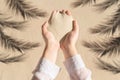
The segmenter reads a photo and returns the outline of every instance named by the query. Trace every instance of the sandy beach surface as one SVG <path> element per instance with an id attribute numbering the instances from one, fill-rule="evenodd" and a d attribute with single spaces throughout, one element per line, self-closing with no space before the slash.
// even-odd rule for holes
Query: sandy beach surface
<path id="1" fill-rule="evenodd" d="M 50 15 L 53 10 L 61 10 L 63 9 L 71 11 L 73 18 L 77 20 L 80 27 L 80 32 L 79 39 L 77 43 L 77 48 L 79 53 L 82 57 L 86 65 L 92 72 L 92 80 L 119 80 L 120 78 L 119 74 L 117 74 L 115 75 L 109 72 L 102 70 L 98 68 L 96 63 L 97 61 L 97 57 L 96 53 L 94 53 L 87 48 L 82 45 L 82 42 L 85 41 L 92 41 L 101 39 L 106 37 L 95 34 L 91 34 L 89 31 L 90 27 L 91 28 L 97 27 L 97 25 L 104 21 L 114 11 L 114 7 L 102 13 L 97 12 L 93 6 L 88 6 L 73 8 L 71 7 L 71 3 L 75 1 L 76 0 L 25 0 L 32 3 L 31 4 L 40 9 L 41 10 L 46 11 L 48 14 L 48 16 L 43 18 L 42 17 L 35 19 L 33 18 L 29 20 L 28 21 L 24 30 L 19 31 L 15 30 L 12 30 L 8 28 L 4 29 L 4 32 L 8 35 L 12 36 L 14 38 L 18 38 L 16 39 L 25 41 L 34 42 L 39 42 L 40 44 L 40 46 L 36 48 L 26 51 L 25 52 L 26 55 L 25 56 L 23 61 L 14 63 L 5 64 L 1 62 L 0 63 L 0 80 L 31 80 L 33 74 L 32 74 L 36 67 L 39 61 L 45 46 L 44 41 L 42 37 L 41 30 L 41 25 L 48 19 Z M 68 73 L 67 73 L 63 63 L 64 62 L 64 58 L 61 50 L 60 49 L 59 54 L 57 60 L 57 66 L 58 64 L 61 68 L 60 74 L 57 76 L 56 80 L 70 80 L 69 77 Z M 11 20 L 20 21 L 23 19 L 19 16 L 17 16 L 12 13 L 12 11 L 10 11 L 5 3 L 5 0 L 1 0 L 0 5 L 0 11 L 7 15 L 9 15 L 13 16 Z M 71 23 L 69 27 L 70 28 L 61 25 L 57 28 L 54 26 L 57 30 L 58 34 L 54 34 L 60 38 L 65 32 L 71 29 Z M 2 54 L 6 53 L 11 55 L 9 56 L 13 56 L 21 54 L 22 53 L 16 52 L 18 51 L 7 50 L 2 47 L 0 47 L 0 53 Z M 53 33 L 56 33 L 54 30 L 53 31 Z M 105 59 L 108 60 L 110 59 Z"/>

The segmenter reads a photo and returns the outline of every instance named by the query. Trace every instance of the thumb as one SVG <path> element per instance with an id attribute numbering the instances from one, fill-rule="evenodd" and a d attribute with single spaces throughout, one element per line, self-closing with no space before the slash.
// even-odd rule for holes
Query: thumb
<path id="1" fill-rule="evenodd" d="M 44 24 L 42 26 L 42 33 L 46 33 L 48 30 L 47 29 L 48 25 L 48 21 L 44 22 Z"/>
<path id="2" fill-rule="evenodd" d="M 73 21 L 72 25 L 73 23 L 72 28 L 73 26 L 72 31 L 78 32 L 79 30 L 79 26 L 76 20 L 73 20 Z"/>

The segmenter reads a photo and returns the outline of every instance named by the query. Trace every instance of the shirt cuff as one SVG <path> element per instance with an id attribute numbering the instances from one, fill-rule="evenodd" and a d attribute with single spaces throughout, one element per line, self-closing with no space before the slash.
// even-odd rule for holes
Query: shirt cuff
<path id="1" fill-rule="evenodd" d="M 64 64 L 66 67 L 69 73 L 70 73 L 75 70 L 81 69 L 81 68 L 85 67 L 85 65 L 80 55 L 75 55 L 75 56 L 68 58 L 64 63 Z"/>
<path id="2" fill-rule="evenodd" d="M 39 78 L 39 73 L 43 73 L 50 77 L 52 78 L 50 79 L 55 79 L 60 70 L 60 68 L 56 65 L 48 60 L 44 58 L 43 58 L 41 63 L 40 64 L 40 68 L 39 69 L 35 74 L 36 77 Z"/>

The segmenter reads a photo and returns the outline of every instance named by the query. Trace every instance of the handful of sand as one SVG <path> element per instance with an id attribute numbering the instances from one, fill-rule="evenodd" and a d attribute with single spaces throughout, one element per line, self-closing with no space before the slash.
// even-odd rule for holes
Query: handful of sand
<path id="1" fill-rule="evenodd" d="M 58 41 L 67 33 L 70 31 L 71 31 L 72 27 L 72 23 L 73 19 L 71 15 L 66 15 L 68 14 L 61 13 L 58 11 L 54 13 L 53 13 L 49 21 L 49 28 L 48 26 L 49 31 L 51 31 L 54 35 Z M 60 29 L 63 28 L 65 29 Z M 62 31 L 61 32 L 61 30 L 62 30 Z"/>

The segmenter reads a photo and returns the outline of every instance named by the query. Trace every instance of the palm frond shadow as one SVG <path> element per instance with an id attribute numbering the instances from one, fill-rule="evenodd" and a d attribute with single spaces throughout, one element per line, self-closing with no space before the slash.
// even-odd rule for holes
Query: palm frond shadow
<path id="1" fill-rule="evenodd" d="M 10 55 L 3 56 L 5 57 L 0 58 L 0 62 L 7 64 L 18 62 L 21 62 L 25 60 L 25 54 L 22 54 L 22 55 L 11 57 L 8 56 Z"/>
<path id="2" fill-rule="evenodd" d="M 84 41 L 83 44 L 84 46 L 88 48 L 92 51 L 98 54 L 98 56 L 99 54 L 101 58 L 102 57 L 106 55 L 113 56 L 119 55 L 120 49 L 120 37 L 115 37 L 117 38 L 112 38 L 108 39 L 108 42 L 107 40 L 103 40 L 101 43 L 100 41 L 94 42 L 88 42 Z"/>
<path id="3" fill-rule="evenodd" d="M 7 17 L 6 19 L 6 15 L 5 15 L 1 13 L 0 16 L 0 28 L 9 28 L 19 30 L 23 30 L 26 26 L 24 25 L 28 22 L 26 21 L 18 21 L 20 22 L 17 21 L 8 20 L 12 18 L 11 17 Z"/>
<path id="4" fill-rule="evenodd" d="M 2 28 L 6 28 L 7 27 L 13 29 L 19 30 L 23 30 L 24 27 L 25 29 L 25 23 L 27 22 L 22 21 L 24 22 L 19 22 L 11 21 L 1 20 L 0 18 L 0 27 Z"/>
<path id="5" fill-rule="evenodd" d="M 6 0 L 6 2 L 9 7 L 9 10 L 10 8 L 13 12 L 14 10 L 16 14 L 20 14 L 24 19 L 29 18 L 35 18 L 40 17 L 44 17 L 48 14 L 46 12 L 42 11 L 37 8 L 33 8 L 33 6 L 29 4 L 29 2 L 24 1 L 26 0 Z"/>
<path id="6" fill-rule="evenodd" d="M 90 29 L 90 32 L 93 33 L 105 34 L 109 34 L 113 35 L 116 31 L 118 29 L 120 29 L 120 7 L 118 10 L 117 9 L 115 13 L 112 17 L 111 15 L 112 18 L 104 23 L 99 25 L 98 26 L 98 27 Z"/>
<path id="7" fill-rule="evenodd" d="M 19 22 L 10 20 L 9 21 L 10 17 L 4 18 L 5 14 L 0 12 L 0 42 L 1 46 L 7 50 L 17 51 L 21 53 L 24 53 L 25 50 L 29 50 L 31 49 L 39 46 L 39 43 L 30 42 L 19 40 L 16 39 L 11 37 L 11 36 L 6 35 L 3 31 L 4 28 L 9 28 L 19 30 L 24 29 L 22 28 L 26 27 L 25 25 L 26 21 L 21 21 Z M 17 14 L 20 14 L 24 19 L 29 18 L 45 17 L 46 16 L 46 12 L 44 12 L 40 10 L 37 8 L 33 8 L 33 6 L 28 3 L 23 0 L 6 0 L 6 2 L 9 8 L 10 9 Z M 0 57 L 0 62 L 6 63 L 6 64 L 15 62 L 19 62 L 25 59 L 23 58 L 24 54 L 23 54 L 19 55 L 21 56 L 9 57 L 9 55 L 7 56 L 1 57 L 1 54 Z"/>
<path id="8" fill-rule="evenodd" d="M 80 6 L 84 6 L 88 4 L 96 3 L 96 0 L 79 0 L 77 1 L 72 3 L 72 7 L 76 8 L 76 7 Z"/>
<path id="9" fill-rule="evenodd" d="M 14 51 L 18 51 L 22 53 L 24 53 L 24 50 L 28 50 L 32 48 L 38 47 L 39 45 L 39 43 L 26 42 L 14 39 L 9 36 L 5 35 L 2 31 L 1 29 L 0 32 L 0 41 L 2 46 L 6 49 L 10 49 Z"/>
<path id="10" fill-rule="evenodd" d="M 95 8 L 96 6 L 96 10 L 102 12 L 106 10 L 112 6 L 115 5 L 117 5 L 120 0 L 105 0 L 104 2 L 97 4 L 94 5 Z"/>
<path id="11" fill-rule="evenodd" d="M 120 53 L 120 37 L 112 37 L 110 36 L 109 38 L 102 41 L 95 41 L 89 42 L 85 41 L 84 40 L 83 45 L 88 48 L 92 51 L 96 53 L 96 54 L 100 56 L 98 59 L 99 63 L 97 63 L 99 68 L 101 68 L 101 69 L 109 71 L 115 74 L 116 74 L 120 73 L 120 66 L 119 62 L 115 62 L 114 60 L 113 64 L 114 62 L 114 65 L 110 63 L 104 62 L 106 61 L 101 60 L 101 57 L 108 55 L 109 57 L 112 56 L 118 56 Z M 96 3 L 96 1 L 97 0 L 79 0 L 77 1 L 72 3 L 72 6 L 75 8 L 81 6 L 85 6 L 85 5 L 94 3 L 96 4 L 91 5 L 94 7 L 95 7 L 96 11 L 98 11 L 102 12 L 106 10 L 114 5 L 118 7 L 118 8 L 114 13 L 114 14 L 110 16 L 111 18 L 105 22 L 101 24 L 100 24 L 94 28 L 92 28 L 91 27 L 90 32 L 94 34 L 96 33 L 106 35 L 106 34 L 108 35 L 112 35 L 112 36 L 117 32 L 115 31 L 120 30 L 120 9 L 119 5 L 120 6 L 119 2 L 120 0 L 105 0 L 104 2 L 100 3 Z"/>
<path id="12" fill-rule="evenodd" d="M 97 59 L 98 61 L 96 64 L 99 66 L 97 67 L 103 70 L 104 70 L 114 73 L 112 74 L 116 74 L 120 73 L 120 66 L 119 62 L 113 61 L 114 64 L 108 63 L 104 61 L 99 58 Z"/>

